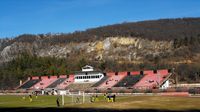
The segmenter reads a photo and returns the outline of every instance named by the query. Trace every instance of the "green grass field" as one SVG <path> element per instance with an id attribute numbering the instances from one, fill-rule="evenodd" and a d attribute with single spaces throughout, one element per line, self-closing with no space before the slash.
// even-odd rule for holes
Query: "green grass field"
<path id="1" fill-rule="evenodd" d="M 64 105 L 64 107 L 81 108 L 89 108 L 118 109 L 155 109 L 174 110 L 192 110 L 190 109 L 200 110 L 200 97 L 171 97 L 151 96 L 120 96 L 116 98 L 116 102 L 106 102 L 103 97 L 104 96 L 100 96 L 98 102 L 90 103 L 89 102 L 82 104 L 68 103 Z M 21 96 L 2 96 L 4 95 L 0 96 L 0 108 L 5 108 L 24 107 L 56 107 L 56 100 L 57 96 L 38 96 L 37 100 L 34 95 L 32 100 L 34 101 L 30 102 L 27 96 L 25 100 L 21 98 L 23 97 Z M 71 101 L 71 97 L 65 97 L 65 101 Z"/>

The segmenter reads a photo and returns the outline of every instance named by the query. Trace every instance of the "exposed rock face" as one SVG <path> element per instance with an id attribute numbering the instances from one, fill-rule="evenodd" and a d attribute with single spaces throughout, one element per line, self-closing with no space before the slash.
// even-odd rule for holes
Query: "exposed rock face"
<path id="1" fill-rule="evenodd" d="M 0 46 L 2 50 L 0 52 L 0 58 L 1 62 L 4 62 L 9 61 L 16 57 L 19 53 L 27 52 L 41 57 L 50 56 L 60 58 L 66 58 L 72 56 L 69 54 L 75 54 L 78 52 L 82 54 L 89 55 L 89 59 L 92 60 L 97 60 L 114 59 L 117 61 L 135 61 L 133 60 L 141 61 L 147 57 L 148 56 L 159 56 L 167 54 L 171 54 L 169 53 L 172 52 L 173 46 L 173 42 L 165 41 L 152 41 L 145 39 L 129 37 L 109 37 L 101 41 L 87 42 L 83 42 L 77 43 L 73 42 L 63 45 L 58 44 L 54 45 L 51 45 L 43 44 L 43 40 L 41 38 L 37 39 L 32 43 L 20 42 L 13 42 L 13 43 L 3 47 L 2 45 L 3 41 L 0 41 Z"/>

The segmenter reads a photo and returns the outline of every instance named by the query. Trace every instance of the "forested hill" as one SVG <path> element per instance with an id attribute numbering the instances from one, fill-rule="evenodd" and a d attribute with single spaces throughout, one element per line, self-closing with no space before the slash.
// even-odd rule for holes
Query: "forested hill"
<path id="1" fill-rule="evenodd" d="M 139 37 L 144 38 L 156 40 L 171 40 L 177 38 L 191 37 L 195 37 L 200 36 L 200 18 L 184 18 L 182 19 L 166 19 L 156 20 L 146 21 L 125 23 L 107 26 L 97 28 L 86 30 L 85 34 L 93 35 L 95 36 L 96 35 L 100 37 L 119 36 Z"/>
<path id="2" fill-rule="evenodd" d="M 164 19 L 147 21 L 135 22 L 126 22 L 119 24 L 110 25 L 101 27 L 88 29 L 85 31 L 76 31 L 72 33 L 65 33 L 55 34 L 47 33 L 49 34 L 29 35 L 21 35 L 15 38 L 13 41 L 28 42 L 34 42 L 37 38 L 38 36 L 44 39 L 44 41 L 42 42 L 48 43 L 52 43 L 52 44 L 73 42 L 89 41 L 100 40 L 104 39 L 107 37 L 138 37 L 146 39 L 157 40 L 173 40 L 175 39 L 188 37 L 188 38 L 192 37 L 197 38 L 195 37 L 200 37 L 200 18 L 180 18 L 178 19 Z"/>

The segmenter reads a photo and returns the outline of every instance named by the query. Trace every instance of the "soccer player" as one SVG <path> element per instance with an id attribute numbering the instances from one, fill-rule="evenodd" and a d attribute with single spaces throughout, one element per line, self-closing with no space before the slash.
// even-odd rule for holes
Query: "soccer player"
<path id="1" fill-rule="evenodd" d="M 116 95 L 114 93 L 113 98 L 114 103 L 116 101 L 115 98 L 116 100 Z"/>
<path id="2" fill-rule="evenodd" d="M 107 102 L 110 102 L 110 95 L 108 93 L 107 98 Z"/>
<path id="3" fill-rule="evenodd" d="M 32 101 L 32 95 L 29 95 L 29 99 L 31 103 Z"/>
<path id="4" fill-rule="evenodd" d="M 24 96 L 21 98 L 24 100 L 27 98 Z"/>
<path id="5" fill-rule="evenodd" d="M 92 102 L 95 102 L 95 98 L 93 94 L 92 97 Z"/>
<path id="6" fill-rule="evenodd" d="M 78 96 L 76 99 L 76 103 L 80 103 L 80 100 Z"/>
<path id="7" fill-rule="evenodd" d="M 60 101 L 58 96 L 56 102 L 57 103 L 57 107 L 60 107 Z"/>
<path id="8" fill-rule="evenodd" d="M 95 100 L 97 103 L 99 101 L 98 96 L 99 95 L 96 95 Z"/>
<path id="9" fill-rule="evenodd" d="M 90 102 L 93 102 L 93 96 L 90 97 Z"/>
<path id="10" fill-rule="evenodd" d="M 106 93 L 104 93 L 104 99 L 106 99 Z"/>
<path id="11" fill-rule="evenodd" d="M 37 91 L 35 94 L 36 100 L 38 98 Z"/>
<path id="12" fill-rule="evenodd" d="M 114 100 L 112 95 L 110 95 L 110 102 L 113 102 Z"/>

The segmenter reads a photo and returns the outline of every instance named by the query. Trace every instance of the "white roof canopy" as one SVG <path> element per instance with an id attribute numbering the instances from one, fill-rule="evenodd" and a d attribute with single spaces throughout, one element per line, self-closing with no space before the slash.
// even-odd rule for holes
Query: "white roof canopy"
<path id="1" fill-rule="evenodd" d="M 88 65 L 87 65 L 83 67 L 82 66 L 82 71 L 94 71 L 93 67 Z"/>

